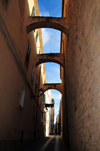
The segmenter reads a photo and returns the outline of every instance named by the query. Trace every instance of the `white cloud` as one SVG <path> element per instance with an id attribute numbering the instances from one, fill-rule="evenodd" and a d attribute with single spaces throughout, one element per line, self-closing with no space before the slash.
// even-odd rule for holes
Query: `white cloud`
<path id="1" fill-rule="evenodd" d="M 49 39 L 44 47 L 44 52 L 47 53 L 51 53 L 49 52 L 54 53 L 59 53 L 60 51 L 60 32 L 57 30 L 49 28 L 46 28 L 46 33 L 48 33 L 49 37 Z M 44 37 L 43 36 L 43 38 L 44 38 Z"/>
<path id="2" fill-rule="evenodd" d="M 43 45 L 45 46 L 48 41 L 50 40 L 50 36 L 48 31 L 44 28 L 42 28 L 42 33 Z"/>
<path id="3" fill-rule="evenodd" d="M 60 72 L 60 66 L 59 65 L 57 66 L 52 66 L 52 71 L 55 71 L 58 75 Z"/>
<path id="4" fill-rule="evenodd" d="M 61 94 L 59 93 L 60 94 L 52 93 L 52 99 L 53 97 L 55 101 L 55 99 L 60 100 L 61 98 Z M 57 100 L 56 102 L 58 102 Z"/>
<path id="5" fill-rule="evenodd" d="M 46 73 L 48 81 L 48 83 L 61 83 L 60 74 L 60 66 L 58 64 L 54 63 L 46 63 L 45 65 L 46 69 Z"/>
<path id="6" fill-rule="evenodd" d="M 50 16 L 49 12 L 44 9 L 41 13 L 40 11 L 40 16 Z"/>
<path id="7" fill-rule="evenodd" d="M 46 16 L 44 17 L 49 16 L 51 15 L 49 13 L 44 6 L 42 4 L 41 8 L 40 13 L 39 12 L 40 16 Z"/>

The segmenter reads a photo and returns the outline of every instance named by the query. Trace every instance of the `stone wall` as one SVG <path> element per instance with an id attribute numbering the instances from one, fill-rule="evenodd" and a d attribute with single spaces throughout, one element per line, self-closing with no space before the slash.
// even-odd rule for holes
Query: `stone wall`
<path id="1" fill-rule="evenodd" d="M 6 1 L 0 0 L 0 150 L 11 150 L 16 149 L 19 144 L 22 140 L 20 139 L 23 139 L 23 143 L 28 140 L 32 140 L 33 143 L 38 137 L 38 130 L 40 126 L 40 123 L 35 124 L 37 117 L 40 121 L 41 115 L 40 110 L 40 106 L 41 96 L 38 101 L 36 98 L 32 99 L 30 99 L 30 95 L 33 94 L 38 95 L 38 91 L 35 90 L 36 78 L 36 74 L 40 80 L 38 83 L 39 87 L 41 85 L 42 87 L 42 78 L 40 74 L 40 67 L 35 67 L 35 62 L 37 61 L 37 57 L 36 44 L 34 37 L 34 31 L 28 34 L 27 34 L 26 30 L 27 20 L 32 10 L 33 5 L 29 8 L 29 1 L 33 4 L 33 0 L 27 0 L 23 0 L 23 3 L 19 0 L 14 1 L 10 0 L 8 0 L 8 3 L 6 5 Z M 25 90 L 25 96 L 23 109 L 19 106 L 22 84 Z M 30 44 L 31 50 L 29 60 L 29 67 L 26 67 L 25 63 L 28 41 Z M 32 69 L 34 67 L 34 75 L 33 84 L 32 81 Z M 37 114 L 39 108 L 39 112 L 37 116 Z"/>
<path id="2" fill-rule="evenodd" d="M 98 0 L 70 0 L 69 3 L 69 37 L 67 46 L 65 50 L 66 58 L 66 63 L 65 67 L 66 71 L 66 85 L 67 89 L 66 92 L 68 101 L 67 105 L 68 109 L 68 119 L 69 131 L 70 147 L 71 151 L 99 151 L 100 149 L 100 40 L 100 1 Z M 67 43 L 66 40 L 65 43 Z"/>

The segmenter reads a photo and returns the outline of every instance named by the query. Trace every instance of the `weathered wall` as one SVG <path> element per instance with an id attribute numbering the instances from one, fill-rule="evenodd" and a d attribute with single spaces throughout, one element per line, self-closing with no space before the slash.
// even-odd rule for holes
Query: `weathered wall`
<path id="1" fill-rule="evenodd" d="M 37 57 L 36 45 L 34 37 L 34 32 L 27 34 L 26 31 L 27 19 L 30 14 L 31 13 L 33 4 L 29 9 L 28 0 L 24 0 L 22 3 L 20 0 L 12 1 L 14 0 L 8 0 L 8 4 L 6 6 L 5 1 L 0 0 L 0 150 L 6 150 L 5 148 L 9 149 L 10 142 L 14 140 L 19 144 L 21 136 L 21 131 L 24 131 L 24 135 L 23 139 L 34 139 L 35 137 L 35 131 L 39 129 L 40 124 L 35 125 L 36 121 L 36 115 L 39 109 L 39 113 L 37 118 L 40 120 L 40 114 L 41 114 L 39 106 L 37 111 L 37 103 L 41 102 L 40 101 L 35 99 L 31 100 L 30 99 L 30 94 L 35 93 L 33 94 L 38 94 L 38 90 L 36 93 L 35 88 L 36 74 L 38 77 L 38 81 L 40 77 L 40 85 L 39 84 L 37 85 L 42 86 L 42 79 L 40 76 L 40 69 L 39 65 L 36 69 L 35 64 Z M 25 89 L 25 96 L 24 105 L 23 109 L 19 108 L 19 104 L 20 94 L 22 83 Z M 31 51 L 30 55 L 29 64 L 28 70 L 26 69 L 25 62 L 28 40 L 29 42 L 31 47 Z M 31 83 L 32 67 L 35 69 L 34 78 L 33 84 Z M 14 150 L 13 146 L 11 143 L 12 150 Z M 6 145 L 7 141 L 9 143 Z M 38 136 L 36 136 L 37 140 Z"/>
<path id="2" fill-rule="evenodd" d="M 98 0 L 70 0 L 69 3 L 69 35 L 68 44 L 65 51 L 66 57 L 66 85 L 67 89 L 66 91 L 68 102 L 68 115 L 69 129 L 70 147 L 71 151 L 99 151 L 100 149 L 100 94 L 100 1 Z M 65 41 L 66 45 L 67 41 Z"/>

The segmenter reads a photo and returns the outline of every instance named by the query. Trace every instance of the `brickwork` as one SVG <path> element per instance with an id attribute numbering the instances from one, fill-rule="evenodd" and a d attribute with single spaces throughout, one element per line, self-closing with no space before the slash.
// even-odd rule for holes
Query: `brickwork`
<path id="1" fill-rule="evenodd" d="M 69 3 L 69 34 L 68 43 L 64 51 L 66 60 L 65 62 L 66 78 L 66 83 L 67 91 L 66 89 L 67 99 L 68 121 L 69 128 L 70 150 L 73 151 L 99 151 L 100 149 L 100 50 L 99 52 L 100 46 L 100 2 L 99 0 L 93 1 L 95 0 L 70 0 Z M 66 40 L 64 40 L 64 44 L 66 45 Z"/>

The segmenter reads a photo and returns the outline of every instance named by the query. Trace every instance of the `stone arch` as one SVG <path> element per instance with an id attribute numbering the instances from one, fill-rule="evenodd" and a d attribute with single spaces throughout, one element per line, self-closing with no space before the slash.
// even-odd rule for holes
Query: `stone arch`
<path id="1" fill-rule="evenodd" d="M 63 68 L 63 52 L 62 54 L 60 53 L 51 53 L 49 54 L 41 54 L 37 55 L 37 59 L 36 66 L 37 66 L 42 63 L 49 62 L 53 62 L 58 64 L 62 66 Z"/>
<path id="2" fill-rule="evenodd" d="M 55 84 L 51 83 L 46 83 L 48 84 L 43 84 L 43 88 L 44 92 L 50 89 L 54 89 L 57 90 L 62 94 L 63 87 L 62 83 L 53 83 Z"/>
<path id="3" fill-rule="evenodd" d="M 28 21 L 26 29 L 27 33 L 31 32 L 31 31 L 36 29 L 37 28 L 53 28 L 59 30 L 63 32 L 67 35 L 68 35 L 68 31 L 69 27 L 67 18 L 65 17 L 59 17 L 61 18 L 53 17 L 44 17 L 36 16 L 34 17 L 30 16 L 29 18 L 28 16 Z"/>

